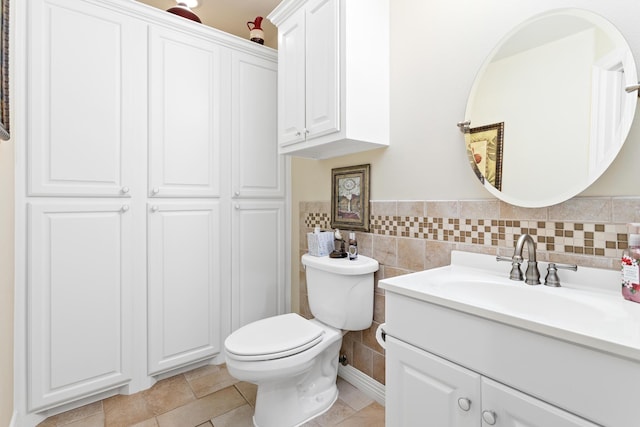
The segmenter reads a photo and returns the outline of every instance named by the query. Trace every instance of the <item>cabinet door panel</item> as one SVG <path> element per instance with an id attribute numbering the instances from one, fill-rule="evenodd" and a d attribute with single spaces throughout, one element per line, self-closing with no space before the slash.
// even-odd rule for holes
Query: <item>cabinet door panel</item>
<path id="1" fill-rule="evenodd" d="M 289 19 L 278 28 L 278 92 L 278 126 L 279 144 L 285 146 L 299 142 L 304 141 L 305 117 L 305 19 L 304 10 L 301 9 L 293 14 Z"/>
<path id="2" fill-rule="evenodd" d="M 67 195 L 112 196 L 127 195 L 126 187 L 132 185 L 131 162 L 132 148 L 137 144 L 146 145 L 146 26 L 135 19 L 86 2 L 52 1 L 30 1 L 32 18 L 29 35 L 28 116 L 28 190 L 31 195 Z"/>
<path id="3" fill-rule="evenodd" d="M 29 362 L 30 410 L 40 409 L 123 384 L 130 379 L 130 350 L 132 265 L 131 254 L 131 214 L 126 206 L 114 203 L 84 204 L 29 204 L 28 292 L 29 296 Z"/>
<path id="4" fill-rule="evenodd" d="M 339 4 L 338 0 L 314 0 L 308 5 L 306 11 L 306 128 L 308 132 L 307 139 L 339 131 L 340 124 L 340 37 Z"/>
<path id="5" fill-rule="evenodd" d="M 213 197 L 219 195 L 220 166 L 220 47 L 213 43 L 175 31 L 153 27 L 150 33 L 149 104 L 150 124 L 150 195 L 162 197 Z"/>
<path id="6" fill-rule="evenodd" d="M 158 203 L 149 206 L 148 231 L 148 294 L 149 372 L 153 374 L 165 371 L 216 355 L 220 350 L 220 276 L 219 253 L 220 226 L 219 207 L 218 202 L 184 204 L 174 203 Z"/>
<path id="7" fill-rule="evenodd" d="M 387 335 L 386 360 L 387 364 L 386 379 L 386 394 L 387 398 L 386 413 L 387 425 L 410 427 L 422 425 L 444 427 L 465 427 L 478 426 L 480 418 L 480 375 L 439 358 Z M 459 399 L 468 399 L 470 408 L 465 411 L 460 407 Z"/>
<path id="8" fill-rule="evenodd" d="M 284 202 L 248 202 L 242 201 L 235 204 L 232 219 L 232 327 L 234 329 L 256 320 L 285 313 L 285 243 Z"/>
<path id="9" fill-rule="evenodd" d="M 487 378 L 482 378 L 482 401 L 483 410 L 495 412 L 496 425 L 503 427 L 597 427 L 592 423 L 523 393 Z M 483 420 L 482 427 L 489 427 L 488 423 Z"/>
<path id="10" fill-rule="evenodd" d="M 276 101 L 277 97 L 277 63 L 238 52 L 233 52 L 232 57 L 232 166 L 232 185 L 234 197 L 284 197 L 285 178 L 283 157 L 278 154 Z"/>

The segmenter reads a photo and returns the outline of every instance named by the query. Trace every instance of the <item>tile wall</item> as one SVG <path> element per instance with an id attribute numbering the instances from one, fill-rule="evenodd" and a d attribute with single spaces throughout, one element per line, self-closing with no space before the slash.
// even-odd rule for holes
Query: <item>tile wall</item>
<path id="1" fill-rule="evenodd" d="M 495 200 L 425 201 L 371 201 L 371 229 L 369 233 L 356 232 L 360 253 L 380 261 L 380 268 L 376 275 L 376 282 L 373 325 L 368 330 L 348 333 L 344 338 L 342 351 L 347 357 L 351 365 L 381 383 L 385 382 L 385 354 L 375 339 L 375 329 L 385 321 L 385 291 L 377 287 L 378 280 L 412 272 L 449 264 L 451 250 L 459 250 L 511 256 L 518 236 L 524 233 L 533 235 L 537 242 L 538 259 L 606 269 L 618 269 L 620 256 L 627 245 L 627 223 L 640 221 L 640 197 L 579 197 L 557 205 L 545 208 L 520 208 Z M 317 226 L 330 230 L 330 202 L 299 202 L 300 226 L 300 256 L 307 251 L 305 234 Z M 310 317 L 304 273 L 300 267 L 300 310 L 302 315 Z M 505 266 L 506 275 L 510 266 Z"/>

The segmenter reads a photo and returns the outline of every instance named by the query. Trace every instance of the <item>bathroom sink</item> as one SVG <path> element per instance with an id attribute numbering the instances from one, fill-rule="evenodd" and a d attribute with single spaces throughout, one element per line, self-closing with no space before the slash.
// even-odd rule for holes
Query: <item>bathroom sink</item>
<path id="1" fill-rule="evenodd" d="M 509 280 L 510 263 L 496 262 L 495 256 L 453 251 L 451 265 L 383 280 L 380 284 L 382 288 L 395 293 L 556 338 L 635 359 L 640 361 L 640 305 L 624 300 L 620 293 L 620 275 L 619 271 L 580 267 L 577 272 L 565 271 L 560 272 L 562 287 L 556 288 L 540 285 L 528 285 L 521 281 Z M 546 263 L 539 263 L 542 282 L 546 273 Z"/>

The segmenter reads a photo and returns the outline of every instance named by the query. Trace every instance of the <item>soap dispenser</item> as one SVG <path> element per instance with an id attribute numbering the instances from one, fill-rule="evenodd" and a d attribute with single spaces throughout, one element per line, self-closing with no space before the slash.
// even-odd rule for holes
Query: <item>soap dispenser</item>
<path id="1" fill-rule="evenodd" d="M 350 232 L 349 235 L 349 239 L 348 256 L 350 260 L 354 260 L 357 259 L 358 252 L 357 243 L 356 237 L 354 232 Z"/>

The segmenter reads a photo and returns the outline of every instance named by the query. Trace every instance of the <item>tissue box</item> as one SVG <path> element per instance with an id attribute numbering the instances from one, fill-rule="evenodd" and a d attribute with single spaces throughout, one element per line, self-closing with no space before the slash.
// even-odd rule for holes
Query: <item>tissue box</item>
<path id="1" fill-rule="evenodd" d="M 321 232 L 319 233 L 307 233 L 307 237 L 308 249 L 309 254 L 315 256 L 326 256 L 330 254 L 334 249 L 334 232 Z"/>

